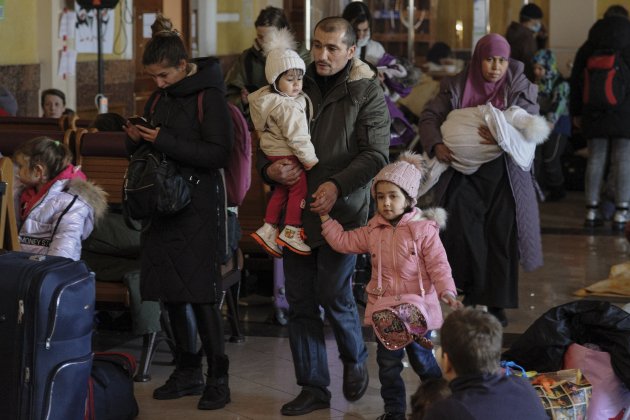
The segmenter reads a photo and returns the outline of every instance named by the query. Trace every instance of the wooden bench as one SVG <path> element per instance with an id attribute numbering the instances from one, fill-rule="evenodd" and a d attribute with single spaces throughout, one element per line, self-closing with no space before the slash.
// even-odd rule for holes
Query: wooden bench
<path id="1" fill-rule="evenodd" d="M 15 150 L 24 142 L 37 137 L 48 137 L 62 142 L 71 148 L 74 141 L 75 132 L 72 130 L 63 131 L 59 130 L 54 131 L 48 130 L 35 130 L 27 128 L 10 128 L 0 125 L 0 153 L 5 156 L 12 156 Z"/>
<path id="2" fill-rule="evenodd" d="M 8 116 L 0 116 L 0 128 L 33 130 L 56 131 L 66 131 L 64 124 L 65 117 L 57 118 L 22 117 Z"/>
<path id="3" fill-rule="evenodd" d="M 83 119 L 79 117 L 76 113 L 71 113 L 73 114 L 68 114 L 61 117 L 60 123 L 64 129 L 71 129 L 76 130 L 80 128 L 88 129 L 92 123 L 92 119 Z"/>
<path id="4" fill-rule="evenodd" d="M 3 156 L 0 160 L 0 249 L 15 250 L 20 250 L 19 244 L 13 194 L 13 182 L 14 174 L 13 165 L 11 159 Z"/>
<path id="5" fill-rule="evenodd" d="M 78 129 L 75 144 L 75 155 L 77 159 L 77 165 L 80 165 L 90 180 L 102 187 L 109 194 L 108 199 L 109 204 L 122 204 L 122 189 L 125 173 L 129 162 L 125 144 L 126 134 L 122 132 L 102 132 Z"/>

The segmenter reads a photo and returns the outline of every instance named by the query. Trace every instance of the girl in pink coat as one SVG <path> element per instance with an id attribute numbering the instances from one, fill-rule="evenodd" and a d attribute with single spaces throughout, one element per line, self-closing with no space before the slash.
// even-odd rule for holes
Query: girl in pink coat
<path id="1" fill-rule="evenodd" d="M 443 318 L 439 299 L 454 309 L 462 307 L 462 303 L 456 299 L 456 290 L 445 251 L 439 236 L 439 229 L 445 225 L 446 215 L 444 209 L 421 210 L 415 207 L 418 189 L 424 174 L 420 156 L 407 151 L 395 162 L 384 167 L 375 177 L 372 187 L 372 195 L 377 205 L 377 214 L 363 227 L 350 231 L 344 231 L 342 226 L 326 214 L 321 215 L 323 235 L 332 248 L 341 253 L 370 253 L 372 264 L 372 277 L 366 288 L 368 299 L 364 322 L 369 325 L 374 305 L 379 298 L 399 294 L 421 294 L 419 278 L 424 288 L 429 327 L 440 328 Z M 398 350 L 389 350 L 377 340 L 377 360 L 381 385 L 381 395 L 384 400 L 386 418 L 405 419 L 406 403 L 405 385 L 401 375 L 403 366 L 402 361 L 406 349 L 411 366 L 423 381 L 429 378 L 443 376 L 431 351 L 414 342 Z M 382 287 L 378 288 L 379 275 Z M 415 255 L 416 248 L 419 255 Z"/>

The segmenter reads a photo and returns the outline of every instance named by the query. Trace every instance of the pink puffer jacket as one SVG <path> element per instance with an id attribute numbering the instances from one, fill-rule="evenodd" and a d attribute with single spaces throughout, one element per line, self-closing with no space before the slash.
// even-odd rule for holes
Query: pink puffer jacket
<path id="1" fill-rule="evenodd" d="M 382 279 L 382 296 L 390 296 L 402 294 L 421 294 L 419 279 L 422 280 L 429 317 L 434 325 L 441 325 L 443 320 L 439 299 L 445 291 L 457 295 L 446 253 L 439 237 L 439 229 L 445 225 L 446 215 L 444 209 L 432 209 L 424 211 L 414 207 L 414 210 L 404 215 L 396 227 L 393 226 L 379 215 L 374 216 L 366 226 L 350 231 L 344 231 L 342 226 L 332 218 L 322 224 L 322 233 L 329 244 L 337 251 L 343 253 L 371 253 L 372 277 L 366 288 L 368 295 L 368 301 L 365 313 L 364 323 L 369 326 L 374 304 L 379 296 L 377 288 L 379 273 Z M 421 254 L 416 257 L 414 249 Z M 396 278 L 400 279 L 396 288 Z"/>

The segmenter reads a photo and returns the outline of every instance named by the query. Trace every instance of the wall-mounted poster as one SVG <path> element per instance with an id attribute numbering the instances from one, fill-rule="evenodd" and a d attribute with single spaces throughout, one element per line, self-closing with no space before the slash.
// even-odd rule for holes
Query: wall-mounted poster
<path id="1" fill-rule="evenodd" d="M 98 49 L 97 26 L 97 17 L 96 12 L 101 13 L 101 21 L 102 53 L 107 54 L 111 54 L 113 50 L 114 30 L 114 14 L 112 9 L 94 9 L 87 11 L 75 3 L 76 21 L 76 42 L 75 46 L 78 53 L 97 53 Z"/>

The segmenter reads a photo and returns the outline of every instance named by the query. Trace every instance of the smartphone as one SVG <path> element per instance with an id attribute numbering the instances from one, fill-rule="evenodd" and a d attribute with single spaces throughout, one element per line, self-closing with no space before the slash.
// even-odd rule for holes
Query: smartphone
<path id="1" fill-rule="evenodd" d="M 133 117 L 128 118 L 128 120 L 131 124 L 138 125 L 148 128 L 152 129 L 156 128 L 144 118 L 142 117 L 135 116 Z"/>

